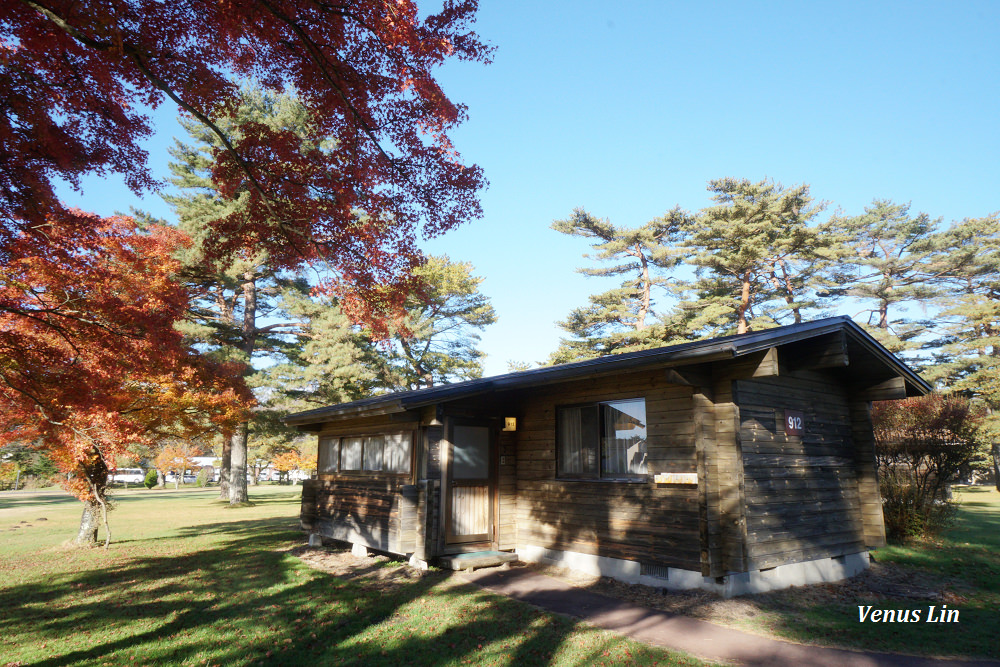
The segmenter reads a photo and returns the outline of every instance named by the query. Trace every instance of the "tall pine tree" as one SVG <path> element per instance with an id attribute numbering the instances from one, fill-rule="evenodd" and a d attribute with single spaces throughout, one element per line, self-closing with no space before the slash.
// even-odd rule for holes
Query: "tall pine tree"
<path id="1" fill-rule="evenodd" d="M 604 265 L 577 269 L 586 276 L 622 278 L 620 286 L 591 296 L 589 305 L 575 309 L 558 325 L 573 337 L 564 339 L 549 361 L 553 363 L 561 363 L 662 345 L 667 336 L 656 318 L 657 292 L 669 286 L 671 272 L 682 261 L 677 246 L 690 224 L 691 215 L 677 207 L 635 229 L 617 226 L 606 219 L 600 219 L 578 207 L 568 219 L 555 221 L 551 228 L 562 233 L 591 240 L 595 253 L 583 255 Z"/>
<path id="2" fill-rule="evenodd" d="M 406 313 L 403 320 L 391 328 L 390 349 L 383 354 L 369 356 L 370 363 L 377 363 L 377 381 L 390 390 L 411 390 L 482 377 L 484 353 L 478 349 L 479 333 L 496 320 L 496 313 L 487 296 L 478 291 L 483 279 L 474 275 L 472 265 L 466 262 L 453 262 L 446 256 L 432 256 L 412 273 L 424 287 L 409 296 L 405 304 Z"/>
<path id="3" fill-rule="evenodd" d="M 930 322 L 913 319 L 906 311 L 908 305 L 925 306 L 942 293 L 937 283 L 946 269 L 939 262 L 938 254 L 942 241 L 938 231 L 939 220 L 932 220 L 925 212 L 910 216 L 910 204 L 896 204 L 891 201 L 875 199 L 862 215 L 851 217 L 834 216 L 822 229 L 824 235 L 837 243 L 840 249 L 836 264 L 831 267 L 828 283 L 838 286 L 827 291 L 829 295 L 857 300 L 861 305 L 860 315 L 867 315 L 863 323 L 872 335 L 893 352 L 913 349 L 919 345 L 914 339 L 929 330 Z"/>
<path id="4" fill-rule="evenodd" d="M 177 213 L 180 228 L 194 241 L 181 258 L 189 285 L 196 296 L 189 323 L 184 332 L 212 352 L 214 356 L 242 362 L 248 376 L 254 373 L 253 361 L 286 352 L 292 343 L 290 336 L 300 330 L 304 324 L 283 310 L 280 297 L 287 293 L 306 294 L 310 288 L 307 282 L 295 272 L 275 266 L 266 250 L 240 250 L 227 255 L 208 255 L 204 248 L 214 235 L 213 224 L 218 220 L 251 213 L 246 211 L 250 198 L 246 190 L 227 197 L 216 189 L 211 177 L 219 147 L 219 138 L 199 123 L 182 121 L 194 142 L 187 144 L 179 142 L 171 151 L 171 182 L 181 193 L 165 197 Z M 291 96 L 271 96 L 256 90 L 246 90 L 238 115 L 220 122 L 228 134 L 240 136 L 241 128 L 262 125 L 294 135 L 307 135 L 309 120 L 303 106 Z M 221 495 L 233 504 L 247 503 L 246 476 L 247 454 L 252 422 L 240 423 L 235 432 L 223 439 Z M 258 427 L 267 430 L 266 412 L 257 412 Z M 261 384 L 258 380 L 247 378 L 251 386 Z"/>
<path id="5" fill-rule="evenodd" d="M 748 332 L 753 328 L 767 328 L 789 318 L 796 322 L 802 321 L 802 311 L 815 305 L 812 290 L 817 269 L 826 258 L 825 241 L 810 224 L 825 207 L 825 203 L 814 203 L 806 184 L 785 189 L 781 184 L 766 179 L 755 183 L 745 179 L 723 178 L 710 181 L 708 187 L 716 204 L 701 211 L 693 222 L 687 245 L 693 252 L 688 261 L 696 267 L 698 277 L 688 288 L 698 299 L 681 304 L 682 319 L 690 331 L 707 335 Z"/>

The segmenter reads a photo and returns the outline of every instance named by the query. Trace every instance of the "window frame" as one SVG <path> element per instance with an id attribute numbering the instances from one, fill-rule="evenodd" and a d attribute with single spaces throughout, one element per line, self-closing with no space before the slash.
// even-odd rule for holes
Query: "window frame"
<path id="1" fill-rule="evenodd" d="M 649 480 L 648 459 L 649 455 L 648 444 L 649 437 L 648 432 L 649 427 L 648 414 L 645 422 L 646 433 L 643 449 L 646 461 L 646 471 L 641 473 L 606 473 L 605 468 L 605 406 L 632 401 L 642 401 L 644 414 L 646 410 L 646 396 L 633 396 L 632 397 L 593 401 L 561 405 L 555 405 L 555 445 L 556 479 L 564 481 L 614 482 L 619 483 L 644 483 Z M 596 408 L 597 415 L 596 434 L 596 448 L 594 452 L 596 463 L 596 471 L 576 473 L 562 471 L 562 446 L 560 432 L 561 414 L 563 410 L 581 409 L 582 408 Z"/>
<path id="2" fill-rule="evenodd" d="M 412 430 L 386 430 L 384 431 L 369 431 L 347 435 L 318 434 L 319 441 L 331 441 L 336 449 L 337 456 L 333 468 L 325 471 L 319 470 L 319 450 L 317 454 L 317 473 L 325 475 L 339 475 L 373 477 L 407 477 L 412 476 L 415 465 L 414 457 L 417 434 Z M 406 471 L 391 470 L 387 469 L 389 443 L 401 436 L 408 453 L 399 460 L 406 463 Z M 344 468 L 345 440 L 360 441 L 357 467 Z M 379 449 L 378 462 L 369 459 L 370 448 L 377 445 Z"/>

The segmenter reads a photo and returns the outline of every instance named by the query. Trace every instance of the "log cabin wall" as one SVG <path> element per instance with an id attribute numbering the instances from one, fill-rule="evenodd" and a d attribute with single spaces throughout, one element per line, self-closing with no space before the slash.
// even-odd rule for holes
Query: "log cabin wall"
<path id="1" fill-rule="evenodd" d="M 857 553 L 865 550 L 864 527 L 859 493 L 857 455 L 852 432 L 852 414 L 843 384 L 830 373 L 801 371 L 777 377 L 735 381 L 736 402 L 739 408 L 739 442 L 742 454 L 746 510 L 748 569 L 764 569 L 784 564 Z M 802 413 L 802 435 L 792 434 L 786 420 L 786 409 Z"/>
<path id="2" fill-rule="evenodd" d="M 327 424 L 319 434 L 319 438 L 364 436 L 408 432 L 412 438 L 410 474 L 360 471 L 320 472 L 316 480 L 309 480 L 304 487 L 301 520 L 303 527 L 333 539 L 365 545 L 371 548 L 400 554 L 413 553 L 423 539 L 420 519 L 425 515 L 419 504 L 427 502 L 427 489 L 423 491 L 414 483 L 417 461 L 423 450 L 419 424 L 415 422 L 401 422 L 388 416 L 379 416 Z"/>
<path id="3" fill-rule="evenodd" d="M 516 436 L 516 548 L 534 547 L 574 552 L 640 562 L 645 565 L 674 567 L 690 570 L 700 570 L 699 488 L 697 484 L 655 484 L 655 473 L 693 473 L 697 471 L 692 388 L 667 382 L 663 369 L 652 371 L 591 378 L 526 390 L 518 396 L 519 421 Z M 556 460 L 556 407 L 577 404 L 644 397 L 647 420 L 647 479 L 640 481 L 587 481 L 558 478 Z"/>

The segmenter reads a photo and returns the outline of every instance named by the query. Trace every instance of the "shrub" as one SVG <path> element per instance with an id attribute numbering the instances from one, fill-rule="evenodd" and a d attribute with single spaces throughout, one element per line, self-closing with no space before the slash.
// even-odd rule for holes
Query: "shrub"
<path id="1" fill-rule="evenodd" d="M 874 404 L 872 413 L 880 487 L 887 538 L 905 540 L 933 535 L 945 527 L 955 513 L 949 498 L 949 486 L 960 472 L 981 452 L 979 428 L 983 415 L 962 397 L 933 394 L 928 396 Z"/>
<path id="2" fill-rule="evenodd" d="M 157 485 L 158 477 L 157 472 L 155 468 L 150 468 L 147 472 L 144 479 L 144 485 L 146 489 L 151 489 Z"/>
<path id="3" fill-rule="evenodd" d="M 195 482 L 198 487 L 203 488 L 208 484 L 208 476 L 209 472 L 207 467 L 204 467 L 199 470 Z"/>

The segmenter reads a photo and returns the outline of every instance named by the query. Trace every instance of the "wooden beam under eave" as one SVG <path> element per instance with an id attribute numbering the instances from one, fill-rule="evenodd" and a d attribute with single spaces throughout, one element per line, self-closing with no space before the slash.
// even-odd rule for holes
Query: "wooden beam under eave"
<path id="1" fill-rule="evenodd" d="M 699 388 L 709 388 L 713 385 L 712 373 L 709 367 L 702 365 L 693 365 L 693 366 L 670 368 L 665 371 L 665 378 L 668 383 Z"/>
<path id="2" fill-rule="evenodd" d="M 767 350 L 753 371 L 751 377 L 755 378 L 766 377 L 774 377 L 779 375 L 779 370 L 778 351 L 776 347 L 772 347 Z"/>
<path id="3" fill-rule="evenodd" d="M 898 376 L 877 384 L 863 388 L 854 398 L 867 401 L 898 400 L 907 398 L 907 393 L 905 381 L 902 377 Z"/>

